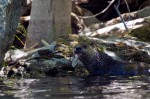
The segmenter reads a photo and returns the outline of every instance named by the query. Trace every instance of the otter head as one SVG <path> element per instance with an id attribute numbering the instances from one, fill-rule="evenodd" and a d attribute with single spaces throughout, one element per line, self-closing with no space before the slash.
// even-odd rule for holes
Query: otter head
<path id="1" fill-rule="evenodd" d="M 74 54 L 76 54 L 80 60 L 86 59 L 92 57 L 92 55 L 94 52 L 94 47 L 90 44 L 84 43 L 82 43 L 80 44 L 75 47 Z"/>
<path id="2" fill-rule="evenodd" d="M 89 44 L 81 43 L 83 44 L 81 44 L 77 46 L 76 47 L 74 51 L 75 55 L 77 55 L 79 60 L 80 60 L 89 72 L 90 74 L 94 74 L 96 69 L 97 64 L 98 62 L 97 63 L 99 56 L 98 58 L 99 55 L 96 49 L 93 45 Z"/>

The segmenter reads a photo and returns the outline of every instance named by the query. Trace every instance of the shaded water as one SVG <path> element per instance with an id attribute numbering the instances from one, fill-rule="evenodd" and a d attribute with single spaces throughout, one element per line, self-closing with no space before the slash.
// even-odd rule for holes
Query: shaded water
<path id="1" fill-rule="evenodd" d="M 103 77 L 96 76 L 94 77 L 90 77 L 90 76 L 85 78 L 67 77 L 60 78 L 56 77 L 43 78 L 37 79 L 20 79 L 22 80 L 10 79 L 0 81 L 0 99 L 98 99 L 102 98 L 107 99 L 149 99 L 150 97 L 150 80 L 149 78 L 137 80 L 132 80 L 127 78 Z"/>

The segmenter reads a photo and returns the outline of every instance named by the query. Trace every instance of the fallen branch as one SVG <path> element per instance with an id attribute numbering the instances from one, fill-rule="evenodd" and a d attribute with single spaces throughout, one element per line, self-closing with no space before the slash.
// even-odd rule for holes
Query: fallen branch
<path id="1" fill-rule="evenodd" d="M 124 23 L 119 23 L 114 25 L 113 25 L 102 28 L 97 30 L 93 32 L 83 33 L 81 33 L 81 35 L 92 36 L 101 35 L 111 33 L 113 32 L 114 33 L 118 32 L 121 33 L 119 32 L 124 33 L 126 30 L 123 24 Z M 150 23 L 146 20 L 150 20 L 150 17 L 144 17 L 146 18 L 141 18 L 126 22 L 127 28 L 130 30 L 138 28 L 147 24 L 148 24 Z"/>
<path id="2" fill-rule="evenodd" d="M 135 12 L 127 13 L 121 14 L 122 18 L 126 21 L 134 20 L 135 19 L 142 18 L 150 16 L 150 7 L 146 7 L 142 9 Z M 119 18 L 121 17 L 116 17 L 118 18 L 115 18 L 105 23 L 106 26 L 113 25 L 121 22 L 123 21 Z"/>
<path id="3" fill-rule="evenodd" d="M 10 60 L 16 61 L 22 59 L 26 59 L 36 53 L 40 50 L 43 50 L 47 49 L 53 51 L 54 51 L 56 46 L 56 42 L 51 43 L 49 46 L 48 42 L 46 45 L 46 46 L 39 48 L 34 49 L 27 52 L 19 50 L 11 50 L 7 52 L 5 56 L 5 60 L 9 61 Z M 45 43 L 46 43 L 45 41 L 41 41 Z M 10 58 L 11 56 L 11 60 Z"/>

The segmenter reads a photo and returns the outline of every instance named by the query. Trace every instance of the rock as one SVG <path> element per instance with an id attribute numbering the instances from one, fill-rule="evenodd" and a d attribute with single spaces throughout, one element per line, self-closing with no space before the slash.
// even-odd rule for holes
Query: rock
<path id="1" fill-rule="evenodd" d="M 60 73 L 63 74 L 61 73 L 66 72 L 67 74 L 68 69 L 69 69 L 73 68 L 71 66 L 71 61 L 64 58 L 50 58 L 52 59 L 47 60 L 49 59 L 44 60 L 46 59 L 37 60 L 33 60 L 29 61 L 28 71 L 29 70 L 31 71 L 27 72 L 33 77 L 48 76 L 56 76 Z M 61 76 L 60 74 L 59 76 Z"/>
<path id="2" fill-rule="evenodd" d="M 150 6 L 146 7 L 136 12 L 137 17 L 140 17 L 141 18 L 150 16 L 150 7 L 148 7 Z"/>
<path id="3" fill-rule="evenodd" d="M 0 67 L 1 67 L 3 62 L 5 53 L 7 52 L 13 42 L 14 38 L 14 34 L 18 25 L 19 19 L 21 14 L 22 14 L 24 6 L 25 6 L 26 2 L 26 0 L 19 0 L 19 3 L 18 0 L 1 0 L 0 3 L 0 23 L 1 21 L 0 26 Z"/>
<path id="4" fill-rule="evenodd" d="M 18 49 L 14 49 L 16 50 L 11 50 L 7 51 L 7 53 L 5 55 L 5 61 L 15 61 L 25 56 L 27 56 L 27 53 L 22 50 Z"/>

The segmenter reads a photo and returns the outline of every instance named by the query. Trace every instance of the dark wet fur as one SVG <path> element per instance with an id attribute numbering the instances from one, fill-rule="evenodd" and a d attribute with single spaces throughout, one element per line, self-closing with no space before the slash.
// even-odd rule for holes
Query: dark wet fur
<path id="1" fill-rule="evenodd" d="M 86 47 L 86 48 L 82 46 L 77 46 L 74 52 L 74 53 L 78 55 L 80 54 L 79 60 L 80 60 L 87 69 L 91 75 L 110 75 L 119 76 L 117 75 L 126 76 L 131 76 L 138 75 L 138 72 L 139 66 L 135 64 L 132 64 L 132 66 L 135 66 L 131 69 L 125 69 L 129 66 L 131 66 L 131 63 L 130 65 L 127 63 L 116 60 L 106 54 L 107 53 L 101 52 L 99 51 L 94 48 Z M 90 52 L 93 54 L 90 54 L 88 50 L 91 49 L 89 50 L 94 52 Z"/>

